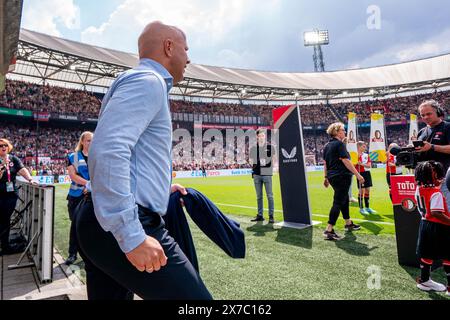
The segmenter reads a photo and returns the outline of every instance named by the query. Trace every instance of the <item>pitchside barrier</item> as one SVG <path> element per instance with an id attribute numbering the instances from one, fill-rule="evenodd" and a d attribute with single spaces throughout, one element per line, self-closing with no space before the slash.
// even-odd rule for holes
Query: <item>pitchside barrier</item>
<path id="1" fill-rule="evenodd" d="M 17 226 L 21 236 L 25 238 L 27 245 L 26 249 L 20 257 L 16 265 L 9 266 L 8 269 L 15 269 L 32 267 L 36 267 L 37 273 L 41 283 L 47 283 L 52 281 L 53 277 L 53 260 L 54 230 L 55 192 L 54 186 L 35 186 L 19 181 L 17 183 L 19 190 L 19 198 L 15 213 L 12 219 L 13 224 Z M 32 263 L 21 263 L 26 254 Z"/>

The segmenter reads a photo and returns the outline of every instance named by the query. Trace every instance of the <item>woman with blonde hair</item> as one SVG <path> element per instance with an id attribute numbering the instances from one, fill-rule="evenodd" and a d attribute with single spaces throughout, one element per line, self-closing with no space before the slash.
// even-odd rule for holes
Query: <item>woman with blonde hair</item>
<path id="1" fill-rule="evenodd" d="M 68 172 L 72 182 L 67 198 L 68 202 L 68 207 L 69 217 L 71 221 L 69 248 L 69 256 L 66 261 L 66 265 L 72 265 L 77 259 L 78 248 L 76 234 L 76 211 L 75 209 L 81 201 L 86 193 L 90 192 L 90 180 L 88 168 L 88 160 L 89 150 L 93 136 L 93 132 L 86 131 L 81 135 L 74 152 L 68 156 Z"/>
<path id="2" fill-rule="evenodd" d="M 351 184 L 352 176 L 354 173 L 360 183 L 364 183 L 364 179 L 357 171 L 350 160 L 350 156 L 343 141 L 346 136 L 345 126 L 341 123 L 335 123 L 329 126 L 327 132 L 331 139 L 329 143 L 325 146 L 324 153 L 325 166 L 324 171 L 325 178 L 324 185 L 327 189 L 331 185 L 334 191 L 334 196 L 333 205 L 330 211 L 330 216 L 327 228 L 324 233 L 325 240 L 339 240 L 342 238 L 336 234 L 334 227 L 341 212 L 345 220 L 345 229 L 348 231 L 359 230 L 360 226 L 353 223 L 350 217 L 348 192 Z"/>
<path id="3" fill-rule="evenodd" d="M 16 206 L 18 198 L 16 183 L 16 176 L 20 175 L 30 183 L 36 184 L 33 180 L 29 172 L 18 158 L 10 154 L 13 150 L 13 146 L 9 140 L 5 139 L 0 139 L 0 227 L 1 255 L 12 253 L 11 250 L 9 241 L 10 227 L 10 220 Z"/>

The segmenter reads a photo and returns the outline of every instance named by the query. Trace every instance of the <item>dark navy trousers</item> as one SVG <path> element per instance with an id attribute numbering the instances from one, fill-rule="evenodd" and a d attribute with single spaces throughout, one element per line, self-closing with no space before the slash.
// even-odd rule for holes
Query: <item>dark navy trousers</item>
<path id="1" fill-rule="evenodd" d="M 76 228 L 79 247 L 79 252 L 85 263 L 88 296 L 88 300 L 129 300 L 133 298 L 133 293 L 145 300 L 211 300 L 212 297 L 199 275 L 175 241 L 165 228 L 165 222 L 159 214 L 153 213 L 140 209 L 139 218 L 147 235 L 151 236 L 160 242 L 168 259 L 167 265 L 157 272 L 152 273 L 140 272 L 130 263 L 120 248 L 116 240 L 111 233 L 105 232 L 99 224 L 95 216 L 93 204 L 91 198 L 85 198 L 77 208 L 77 224 Z"/>

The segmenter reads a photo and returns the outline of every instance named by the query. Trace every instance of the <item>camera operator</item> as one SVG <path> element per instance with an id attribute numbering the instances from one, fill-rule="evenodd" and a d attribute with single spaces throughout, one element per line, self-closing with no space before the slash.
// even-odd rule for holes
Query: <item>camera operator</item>
<path id="1" fill-rule="evenodd" d="M 441 163 L 446 171 L 450 168 L 450 123 L 444 121 L 445 112 L 436 101 L 430 100 L 420 104 L 419 111 L 421 117 L 427 126 L 420 131 L 418 135 L 418 140 L 424 143 L 422 147 L 417 147 L 416 150 L 419 154 L 419 162 L 433 160 Z M 445 183 L 443 183 L 441 189 L 447 201 L 447 205 L 450 210 L 450 192 Z"/>

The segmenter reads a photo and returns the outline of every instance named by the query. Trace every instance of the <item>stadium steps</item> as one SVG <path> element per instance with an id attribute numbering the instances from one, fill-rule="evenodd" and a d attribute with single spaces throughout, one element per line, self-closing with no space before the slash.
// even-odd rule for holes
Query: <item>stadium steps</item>
<path id="1" fill-rule="evenodd" d="M 327 106 L 330 110 L 332 114 L 336 119 L 338 121 L 344 123 L 346 123 L 345 119 L 341 116 L 337 110 L 332 106 L 332 104 L 327 103 Z"/>

